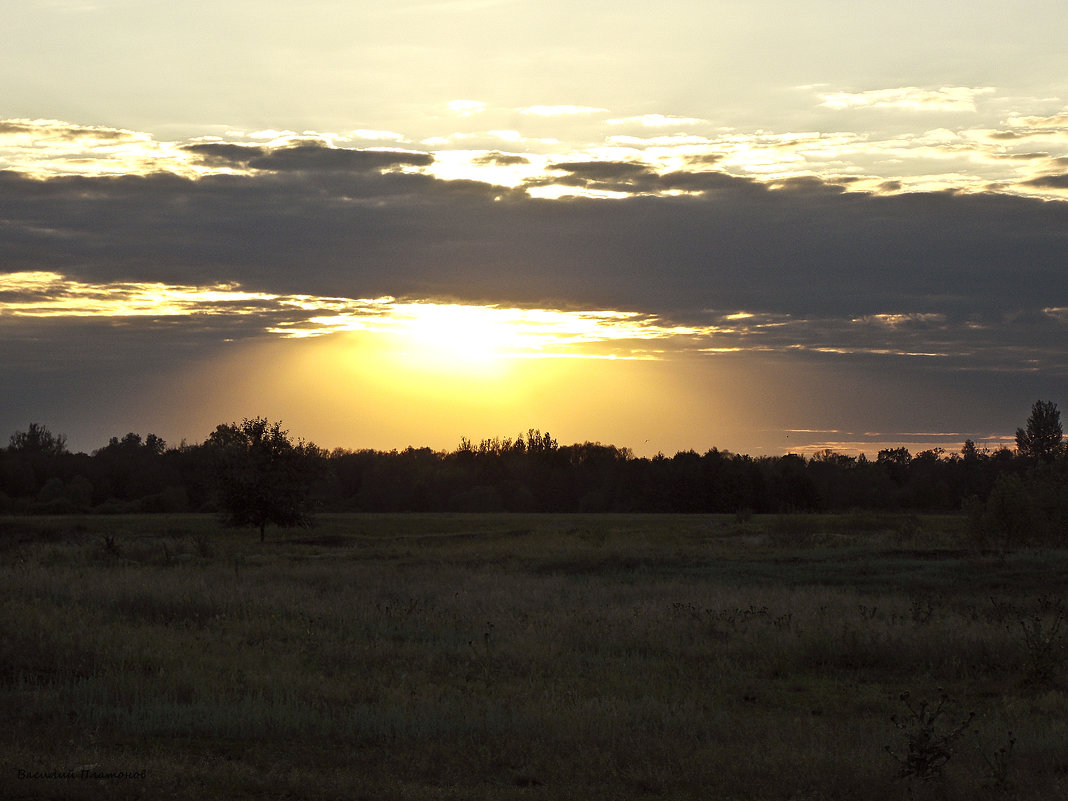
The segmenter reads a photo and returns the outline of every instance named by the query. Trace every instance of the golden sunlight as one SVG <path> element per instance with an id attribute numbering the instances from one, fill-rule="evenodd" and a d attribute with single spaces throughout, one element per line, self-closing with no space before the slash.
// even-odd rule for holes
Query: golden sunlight
<path id="1" fill-rule="evenodd" d="M 0 311 L 16 316 L 33 317 L 122 317 L 183 315 L 215 307 L 232 314 L 249 313 L 248 303 L 257 307 L 264 302 L 277 300 L 277 295 L 239 291 L 234 285 L 224 284 L 207 287 L 179 286 L 148 282 L 134 283 L 89 284 L 69 279 L 55 272 L 43 271 L 28 271 L 0 275 Z"/>
<path id="2" fill-rule="evenodd" d="M 483 366 L 508 359 L 576 358 L 645 360 L 658 358 L 668 347 L 696 347 L 698 340 L 722 329 L 669 324 L 654 315 L 611 310 L 561 310 L 382 299 L 351 301 L 345 311 L 329 315 L 316 315 L 267 329 L 286 338 L 311 338 L 337 333 L 362 332 L 387 335 L 396 354 L 444 368 L 451 362 Z M 326 299 L 337 304 L 339 299 Z"/>
<path id="3" fill-rule="evenodd" d="M 394 323 L 399 337 L 398 345 L 406 357 L 418 360 L 423 366 L 447 369 L 458 366 L 470 369 L 485 369 L 505 354 L 525 345 L 522 336 L 492 308 L 451 304 L 404 304 L 395 309 Z"/>
<path id="4" fill-rule="evenodd" d="M 272 294 L 246 291 L 236 284 L 197 286 L 123 282 L 87 284 L 51 271 L 0 274 L 0 311 L 17 317 L 152 318 L 196 316 L 203 322 L 226 317 L 219 329 L 232 336 L 231 324 L 239 319 L 246 336 L 272 335 L 284 339 L 310 339 L 342 334 L 359 334 L 374 339 L 377 349 L 410 369 L 431 373 L 500 374 L 515 360 L 546 359 L 649 360 L 662 358 L 666 352 L 699 351 L 709 346 L 709 338 L 729 329 L 672 324 L 652 314 L 602 309 L 570 310 L 527 308 L 406 300 L 385 297 L 368 299 Z"/>
<path id="5" fill-rule="evenodd" d="M 273 338 L 236 344 L 195 364 L 174 368 L 139 390 L 138 405 L 171 410 L 183 429 L 198 437 L 223 419 L 240 419 L 254 398 L 256 413 L 291 422 L 307 438 L 324 447 L 364 447 L 387 449 L 408 444 L 443 449 L 453 448 L 462 435 L 474 439 L 517 434 L 537 425 L 565 442 L 590 440 L 625 445 L 642 454 L 735 442 L 709 423 L 695 426 L 694 419 L 735 419 L 728 395 L 733 381 L 709 384 L 699 379 L 696 360 L 630 360 L 555 358 L 517 359 L 492 357 L 483 365 L 460 358 L 431 364 L 428 357 L 408 358 L 397 354 L 398 341 L 392 334 L 364 330 L 295 340 Z"/>

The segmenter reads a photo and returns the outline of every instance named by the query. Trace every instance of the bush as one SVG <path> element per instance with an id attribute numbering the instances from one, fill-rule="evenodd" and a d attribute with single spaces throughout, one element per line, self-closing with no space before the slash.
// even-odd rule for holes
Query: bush
<path id="1" fill-rule="evenodd" d="M 1007 474 L 999 476 L 985 504 L 971 498 L 963 506 L 969 517 L 970 534 L 975 544 L 1003 548 L 1035 544 L 1058 545 L 1068 540 L 1068 473 L 1062 465 L 1041 466 L 1022 476 Z"/>
<path id="2" fill-rule="evenodd" d="M 955 702 L 943 691 L 937 703 L 911 700 L 910 693 L 905 691 L 899 697 L 905 708 L 905 713 L 891 716 L 891 721 L 905 736 L 905 749 L 895 750 L 887 745 L 885 750 L 899 763 L 899 778 L 914 778 L 924 782 L 941 778 L 945 766 L 955 752 L 955 743 L 963 734 L 974 718 L 974 713 L 969 713 L 963 721 L 958 723 L 954 720 L 947 721 L 943 716 Z"/>
<path id="3" fill-rule="evenodd" d="M 983 508 L 972 507 L 971 512 L 972 538 L 978 544 L 998 547 L 1002 549 L 1022 544 L 1028 541 L 1034 529 L 1033 510 L 1024 481 L 1019 476 L 1003 474 L 999 476 Z"/>

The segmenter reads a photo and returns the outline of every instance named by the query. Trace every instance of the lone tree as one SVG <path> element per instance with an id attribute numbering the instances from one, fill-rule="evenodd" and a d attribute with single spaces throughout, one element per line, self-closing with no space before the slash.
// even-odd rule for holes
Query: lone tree
<path id="1" fill-rule="evenodd" d="M 1062 437 L 1063 433 L 1059 412 L 1055 403 L 1051 402 L 1036 401 L 1033 406 L 1025 428 L 1018 428 L 1016 434 L 1016 444 L 1020 455 L 1035 460 L 1050 463 L 1063 451 Z"/>
<path id="2" fill-rule="evenodd" d="M 270 423 L 263 417 L 217 426 L 205 444 L 213 453 L 216 470 L 218 499 L 227 525 L 259 527 L 261 543 L 265 538 L 266 525 L 272 524 L 284 527 L 309 524 L 310 519 L 308 497 L 311 486 L 320 471 L 322 452 L 316 446 L 299 441 L 294 445 L 280 422 Z"/>

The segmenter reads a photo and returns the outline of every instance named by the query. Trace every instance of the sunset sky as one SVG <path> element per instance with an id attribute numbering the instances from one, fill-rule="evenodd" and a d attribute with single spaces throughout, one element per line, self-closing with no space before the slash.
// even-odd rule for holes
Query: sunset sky
<path id="1" fill-rule="evenodd" d="M 534 0 L 255 0 L 20 0 L 5 11 L 0 53 L 0 437 L 39 421 L 88 452 L 129 431 L 200 443 L 217 424 L 262 414 L 326 448 L 454 448 L 461 438 L 506 437 L 537 427 L 565 443 L 590 440 L 630 447 L 638 455 L 718 448 L 745 453 L 875 452 L 886 446 L 958 449 L 966 437 L 988 448 L 1009 442 L 1038 398 L 1068 405 L 1068 11 L 1063 1 L 874 3 L 851 0 L 665 0 L 659 3 Z"/>

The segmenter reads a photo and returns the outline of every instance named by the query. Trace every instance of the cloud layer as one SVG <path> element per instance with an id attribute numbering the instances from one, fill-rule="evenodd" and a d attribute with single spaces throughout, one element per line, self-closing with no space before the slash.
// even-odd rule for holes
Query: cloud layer
<path id="1" fill-rule="evenodd" d="M 217 350 L 223 342 L 316 336 L 362 328 L 416 307 L 483 306 L 490 313 L 556 314 L 551 352 L 558 356 L 711 360 L 743 353 L 831 365 L 834 373 L 925 375 L 957 398 L 1001 376 L 1025 376 L 1053 396 L 1068 388 L 1068 289 L 1063 254 L 1068 252 L 1068 203 L 1013 192 L 865 191 L 854 181 L 807 175 L 761 178 L 729 172 L 726 155 L 708 152 L 669 160 L 606 152 L 558 155 L 483 149 L 464 156 L 476 168 L 465 177 L 447 177 L 437 169 L 449 155 L 405 147 L 365 148 L 318 134 L 267 133 L 162 144 L 136 132 L 14 120 L 0 127 L 11 155 L 38 131 L 37 159 L 23 158 L 0 177 L 0 323 L 5 333 L 0 358 L 13 374 L 29 377 L 18 393 L 24 409 L 65 370 L 115 371 L 153 359 L 175 364 Z M 1018 118 L 1010 130 L 1041 136 L 1063 124 L 1059 118 Z M 798 147 L 802 138 L 764 136 L 768 149 Z M 1032 181 L 1059 193 L 1064 173 L 1051 172 Z M 478 170 L 520 170 L 512 183 L 479 179 L 497 174 Z M 562 114 L 594 114 L 597 109 L 566 109 Z"/>
<path id="2" fill-rule="evenodd" d="M 713 169 L 658 171 L 639 161 L 553 161 L 543 175 L 510 190 L 474 180 L 442 180 L 426 173 L 435 157 L 423 152 L 338 148 L 311 141 L 277 146 L 200 141 L 175 148 L 188 159 L 189 174 L 70 175 L 41 178 L 13 171 L 0 173 L 1 257 L 9 273 L 50 271 L 88 285 L 138 281 L 188 286 L 235 285 L 248 292 L 350 298 L 389 296 L 558 307 L 637 310 L 677 322 L 722 327 L 721 316 L 746 310 L 774 320 L 748 327 L 747 345 L 892 352 L 992 359 L 1000 369 L 1065 369 L 1057 352 L 1068 300 L 1062 255 L 1068 251 L 1068 204 L 1002 194 L 914 193 L 885 195 L 857 192 L 812 177 L 762 182 Z M 547 185 L 615 195 L 614 202 L 578 195 L 546 201 L 525 192 Z"/>

